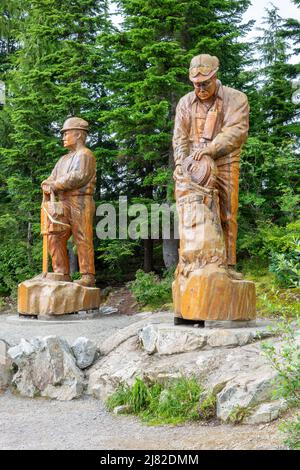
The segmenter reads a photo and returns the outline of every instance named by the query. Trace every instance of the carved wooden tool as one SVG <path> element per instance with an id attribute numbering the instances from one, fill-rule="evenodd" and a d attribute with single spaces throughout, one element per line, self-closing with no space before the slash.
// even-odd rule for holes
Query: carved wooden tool
<path id="1" fill-rule="evenodd" d="M 46 276 L 48 272 L 48 219 L 47 215 L 45 211 L 45 206 L 50 199 L 50 195 L 43 192 L 43 199 L 41 207 L 41 234 L 43 237 L 43 252 L 42 271 L 44 276 Z"/>
<path id="2" fill-rule="evenodd" d="M 54 192 L 51 190 L 50 195 L 43 192 L 43 200 L 41 208 L 41 233 L 43 236 L 43 268 L 42 266 L 44 277 L 48 272 L 48 239 L 49 233 L 57 232 L 64 230 L 66 226 L 69 227 L 69 225 L 55 219 L 59 217 L 63 216 L 63 206 L 61 201 L 56 201 Z"/>

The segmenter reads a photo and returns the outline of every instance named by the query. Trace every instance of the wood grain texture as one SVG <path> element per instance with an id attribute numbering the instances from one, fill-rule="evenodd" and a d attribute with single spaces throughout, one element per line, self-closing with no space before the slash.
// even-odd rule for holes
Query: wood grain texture
<path id="1" fill-rule="evenodd" d="M 213 264 L 209 264 L 203 268 L 192 273 L 187 278 L 183 276 L 178 276 L 173 284 L 173 297 L 174 301 L 175 315 L 186 319 L 197 320 L 248 320 L 255 319 L 256 315 L 256 306 L 255 285 L 253 282 L 244 280 L 234 280 L 229 277 L 225 269 L 219 267 Z"/>
<path id="2" fill-rule="evenodd" d="M 98 309 L 101 303 L 101 294 L 100 289 L 96 288 L 84 287 L 71 282 L 60 282 L 49 280 L 32 279 L 19 284 L 18 289 L 18 313 L 38 316 L 47 315 L 61 315 L 76 312 L 83 310 Z"/>

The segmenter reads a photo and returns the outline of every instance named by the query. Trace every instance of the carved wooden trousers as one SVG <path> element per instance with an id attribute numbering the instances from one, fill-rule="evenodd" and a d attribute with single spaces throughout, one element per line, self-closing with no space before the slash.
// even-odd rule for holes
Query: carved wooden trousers
<path id="1" fill-rule="evenodd" d="M 238 198 L 239 182 L 239 161 L 227 162 L 222 159 L 215 161 L 218 170 L 217 175 L 217 181 L 216 188 L 219 192 L 219 199 L 221 223 L 225 241 L 227 261 L 228 265 L 236 265 L 236 253 L 237 227 Z M 192 194 L 193 192 L 189 185 L 185 183 L 183 178 L 182 183 L 178 180 L 176 184 L 176 200 L 187 194 Z"/>
<path id="2" fill-rule="evenodd" d="M 85 196 L 72 196 L 67 198 L 61 199 L 63 206 L 63 216 L 59 218 L 60 221 L 70 225 L 70 228 L 67 227 L 62 231 L 49 234 L 48 241 L 49 252 L 52 258 L 52 266 L 55 273 L 69 274 L 69 262 L 67 248 L 67 242 L 72 234 L 77 250 L 79 267 L 81 274 L 95 274 L 93 239 L 93 219 L 95 211 L 95 203 L 92 196 Z"/>
<path id="3" fill-rule="evenodd" d="M 236 265 L 236 251 L 237 229 L 238 229 L 237 222 L 238 203 L 239 181 L 239 162 L 237 161 L 224 163 L 221 159 L 219 163 L 217 159 L 216 162 L 218 170 L 217 183 L 217 188 L 219 191 L 219 198 L 221 222 L 225 241 L 228 265 Z"/>

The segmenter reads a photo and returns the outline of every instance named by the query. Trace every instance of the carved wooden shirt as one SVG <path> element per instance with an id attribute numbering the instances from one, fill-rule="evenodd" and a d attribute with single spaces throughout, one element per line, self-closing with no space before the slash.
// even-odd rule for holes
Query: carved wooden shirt
<path id="1" fill-rule="evenodd" d="M 96 162 L 95 157 L 91 151 L 88 148 L 84 147 L 76 152 L 72 152 L 65 155 L 57 162 L 53 170 L 49 179 L 53 181 L 56 191 L 66 196 L 85 195 L 93 195 L 96 182 Z"/>
<path id="2" fill-rule="evenodd" d="M 247 97 L 245 94 L 239 91 L 222 85 L 218 79 L 217 83 L 218 87 L 215 97 L 215 102 L 213 111 L 216 113 L 216 123 L 211 137 L 203 139 L 206 143 L 213 147 L 214 153 L 214 158 L 232 162 L 239 159 L 240 149 L 247 138 L 249 126 L 249 107 Z M 174 159 L 176 164 L 181 164 L 183 159 L 192 153 L 199 145 L 202 137 L 205 125 L 205 121 L 210 112 L 197 96 L 193 90 L 181 98 L 177 106 L 173 139 Z"/>

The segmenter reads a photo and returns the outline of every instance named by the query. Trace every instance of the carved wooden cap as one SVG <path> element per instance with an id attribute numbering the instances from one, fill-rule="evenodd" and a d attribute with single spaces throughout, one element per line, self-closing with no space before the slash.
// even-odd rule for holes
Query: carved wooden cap
<path id="1" fill-rule="evenodd" d="M 82 118 L 74 117 L 70 117 L 72 118 L 68 118 L 64 123 L 63 127 L 60 132 L 62 133 L 68 130 L 83 130 L 87 132 L 88 132 L 89 128 L 89 123 L 83 119 Z"/>
<path id="2" fill-rule="evenodd" d="M 189 71 L 189 75 L 190 79 L 194 79 L 196 76 L 199 81 L 205 81 L 212 77 L 218 71 L 219 67 L 219 60 L 216 56 L 212 56 L 208 54 L 201 54 L 194 57 L 191 62 Z"/>

